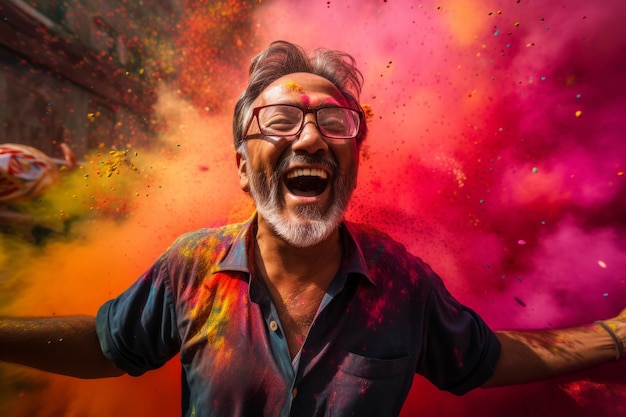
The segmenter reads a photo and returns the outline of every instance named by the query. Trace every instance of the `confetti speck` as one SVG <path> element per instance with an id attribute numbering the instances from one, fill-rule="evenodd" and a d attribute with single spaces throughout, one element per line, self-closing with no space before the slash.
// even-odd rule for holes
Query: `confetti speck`
<path id="1" fill-rule="evenodd" d="M 526 307 L 526 303 L 519 298 L 518 297 L 514 297 L 514 299 L 520 306 L 525 307 Z"/>

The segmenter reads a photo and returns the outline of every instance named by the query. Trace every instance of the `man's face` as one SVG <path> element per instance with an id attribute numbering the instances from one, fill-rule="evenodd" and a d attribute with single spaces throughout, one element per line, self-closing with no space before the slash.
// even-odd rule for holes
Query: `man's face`
<path id="1" fill-rule="evenodd" d="M 241 188 L 250 193 L 256 204 L 260 220 L 267 222 L 274 232 L 290 244 L 297 247 L 307 247 L 319 243 L 336 230 L 342 220 L 352 192 L 355 187 L 358 164 L 358 151 L 355 139 L 332 139 L 324 138 L 315 124 L 314 114 L 306 114 L 303 131 L 292 141 L 284 138 L 260 135 L 257 120 L 253 120 L 248 129 L 246 142 L 247 150 L 237 157 Z M 348 106 L 346 100 L 331 82 L 321 77 L 306 73 L 295 73 L 283 77 L 270 84 L 254 102 L 253 108 L 273 104 L 289 104 L 312 109 L 329 105 Z"/>

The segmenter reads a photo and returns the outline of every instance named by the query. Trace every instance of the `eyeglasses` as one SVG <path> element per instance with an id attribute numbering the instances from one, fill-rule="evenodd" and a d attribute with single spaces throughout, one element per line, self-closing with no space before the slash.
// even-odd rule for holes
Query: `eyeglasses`
<path id="1" fill-rule="evenodd" d="M 293 141 L 302 131 L 305 124 L 305 114 L 314 113 L 316 125 L 322 135 L 329 138 L 344 139 L 352 139 L 358 135 L 360 124 L 363 116 L 362 112 L 350 108 L 338 106 L 331 106 L 312 109 L 304 109 L 297 106 L 285 104 L 275 104 L 253 108 L 253 118 L 256 117 L 260 132 L 265 136 L 283 137 Z M 253 121 L 251 119 L 247 129 Z"/>

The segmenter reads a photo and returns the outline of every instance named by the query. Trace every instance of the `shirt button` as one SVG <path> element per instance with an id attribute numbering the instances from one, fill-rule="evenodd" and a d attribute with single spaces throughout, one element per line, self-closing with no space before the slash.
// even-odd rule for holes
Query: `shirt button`
<path id="1" fill-rule="evenodd" d="M 275 332 L 278 328 L 278 324 L 275 320 L 271 320 L 269 324 L 271 330 Z"/>
<path id="2" fill-rule="evenodd" d="M 298 392 L 297 388 L 293 388 L 292 393 L 292 397 L 294 398 L 296 397 Z"/>

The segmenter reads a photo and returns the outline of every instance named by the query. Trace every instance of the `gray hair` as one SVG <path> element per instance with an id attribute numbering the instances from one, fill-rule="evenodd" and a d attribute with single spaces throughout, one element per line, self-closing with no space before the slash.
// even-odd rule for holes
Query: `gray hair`
<path id="1" fill-rule="evenodd" d="M 249 71 L 250 78 L 246 87 L 235 106 L 233 121 L 233 132 L 235 149 L 239 149 L 244 142 L 244 130 L 247 126 L 251 117 L 251 108 L 253 103 L 267 86 L 276 80 L 286 75 L 299 72 L 311 73 L 326 79 L 336 86 L 347 101 L 350 107 L 360 110 L 359 97 L 363 82 L 363 76 L 357 68 L 355 59 L 345 52 L 325 49 L 316 49 L 309 54 L 300 46 L 284 41 L 274 41 L 268 48 L 257 55 L 252 61 Z M 359 146 L 365 138 L 367 131 L 366 120 L 363 116 L 359 133 L 356 139 Z"/>

